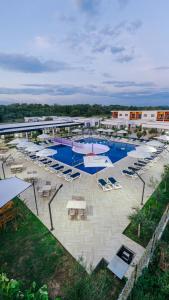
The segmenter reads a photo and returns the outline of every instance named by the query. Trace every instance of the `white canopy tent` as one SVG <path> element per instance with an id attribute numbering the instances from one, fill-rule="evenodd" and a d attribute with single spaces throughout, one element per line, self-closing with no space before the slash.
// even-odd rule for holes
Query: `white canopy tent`
<path id="1" fill-rule="evenodd" d="M 53 156 L 53 155 L 57 154 L 57 151 L 53 149 L 49 149 L 48 148 L 44 149 L 36 153 L 36 156 L 43 157 L 49 156 Z"/>
<path id="2" fill-rule="evenodd" d="M 23 180 L 16 177 L 12 177 L 7 179 L 1 180 L 0 181 L 0 208 L 2 207 L 17 196 L 23 192 L 32 185 Z"/>
<path id="3" fill-rule="evenodd" d="M 38 135 L 37 138 L 41 140 L 48 140 L 52 138 L 50 135 L 43 133 L 45 134 Z"/>

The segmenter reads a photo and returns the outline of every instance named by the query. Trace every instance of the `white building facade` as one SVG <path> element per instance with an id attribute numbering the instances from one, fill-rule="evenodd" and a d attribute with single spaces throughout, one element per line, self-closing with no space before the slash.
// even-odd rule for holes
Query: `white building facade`
<path id="1" fill-rule="evenodd" d="M 143 111 L 112 111 L 112 118 L 107 120 L 102 121 L 101 124 L 108 128 L 113 128 L 111 127 L 118 128 L 118 129 L 124 127 L 129 128 L 127 129 L 134 128 L 140 126 L 145 129 L 149 129 L 153 128 L 159 130 L 169 130 L 169 110 L 160 110 L 162 111 L 156 110 L 145 110 Z"/>

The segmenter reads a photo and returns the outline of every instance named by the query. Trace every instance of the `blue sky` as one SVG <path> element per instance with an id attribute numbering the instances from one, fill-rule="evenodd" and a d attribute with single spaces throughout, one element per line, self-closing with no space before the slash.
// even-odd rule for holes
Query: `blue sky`
<path id="1" fill-rule="evenodd" d="M 17 102 L 35 102 L 52 104 L 54 103 L 63 104 L 86 103 L 138 105 L 169 105 L 169 20 L 168 16 L 169 6 L 169 1 L 147 0 L 138 1 L 134 0 L 29 0 L 0 0 L 0 103 L 6 104 Z"/>

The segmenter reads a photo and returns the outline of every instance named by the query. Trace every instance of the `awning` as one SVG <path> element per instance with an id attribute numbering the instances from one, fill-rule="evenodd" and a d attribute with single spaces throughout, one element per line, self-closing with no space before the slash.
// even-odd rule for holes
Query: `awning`
<path id="1" fill-rule="evenodd" d="M 16 177 L 12 177 L 7 179 L 1 180 L 0 181 L 0 208 L 2 207 L 14 198 L 23 192 L 29 187 L 32 185 L 23 180 Z"/>

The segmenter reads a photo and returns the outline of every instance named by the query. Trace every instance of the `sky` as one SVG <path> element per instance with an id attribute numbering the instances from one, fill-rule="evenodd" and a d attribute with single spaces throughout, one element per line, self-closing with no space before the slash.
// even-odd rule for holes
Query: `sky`
<path id="1" fill-rule="evenodd" d="M 147 0 L 49 0 L 0 0 L 0 104 L 19 103 L 77 104 L 82 103 L 97 104 L 146 105 L 169 105 L 169 20 L 168 16 L 169 8 L 169 0 Z"/>

